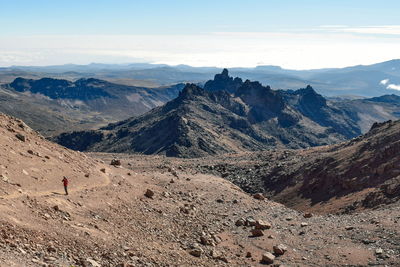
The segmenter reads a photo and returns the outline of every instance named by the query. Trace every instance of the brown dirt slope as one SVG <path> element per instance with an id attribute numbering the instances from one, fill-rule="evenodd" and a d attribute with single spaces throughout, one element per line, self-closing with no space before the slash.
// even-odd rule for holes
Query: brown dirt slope
<path id="1" fill-rule="evenodd" d="M 246 191 L 253 193 L 262 190 L 272 199 L 293 208 L 301 210 L 311 210 L 322 213 L 345 213 L 397 202 L 400 198 L 400 121 L 389 121 L 385 123 L 376 123 L 368 133 L 344 143 L 332 146 L 324 146 L 303 150 L 273 150 L 262 152 L 233 155 L 213 159 L 212 163 L 196 166 L 199 171 L 221 176 L 236 184 Z"/>
<path id="2" fill-rule="evenodd" d="M 102 154 L 95 154 L 88 157 L 83 154 L 71 151 L 46 141 L 20 121 L 0 114 L 0 153 L 2 178 L 0 182 L 1 195 L 0 204 L 0 266 L 198 266 L 261 266 L 262 253 L 274 253 L 273 247 L 283 243 L 287 250 L 282 256 L 276 248 L 274 264 L 293 266 L 364 266 L 368 264 L 396 266 L 399 254 L 397 222 L 400 218 L 400 211 L 398 206 L 352 216 L 320 215 L 304 218 L 303 213 L 292 210 L 272 201 L 255 199 L 231 183 L 216 176 L 198 173 L 195 168 L 181 166 L 181 160 L 155 156 L 150 157 Z M 70 196 L 64 196 L 61 181 L 63 175 L 70 176 Z M 253 236 L 254 221 L 258 221 L 259 227 L 266 227 L 270 223 L 271 229 L 261 230 L 261 236 Z M 116 156 L 120 157 L 123 166 L 106 166 L 103 161 L 111 162 Z M 155 194 L 146 198 L 145 193 L 149 189 Z M 195 159 L 192 164 L 201 164 L 203 159 Z M 240 226 L 238 221 L 248 226 Z"/>
<path id="3" fill-rule="evenodd" d="M 275 190 L 276 199 L 289 204 L 294 207 L 303 205 L 303 201 L 297 201 L 301 199 L 307 199 L 316 208 L 327 211 L 341 210 L 346 212 L 362 208 L 370 208 L 382 204 L 394 203 L 400 199 L 400 121 L 381 123 L 376 123 L 368 133 L 338 146 L 328 147 L 311 156 L 309 160 L 303 160 L 301 164 L 293 166 L 288 165 L 288 168 L 276 167 L 264 180 L 265 186 Z M 281 182 L 278 189 L 277 184 Z"/>

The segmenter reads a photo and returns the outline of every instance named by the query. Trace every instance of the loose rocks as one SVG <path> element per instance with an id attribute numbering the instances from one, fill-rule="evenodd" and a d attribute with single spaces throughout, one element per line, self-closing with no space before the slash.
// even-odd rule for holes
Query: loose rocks
<path id="1" fill-rule="evenodd" d="M 264 230 L 269 229 L 273 226 L 268 222 L 266 222 L 261 220 L 257 220 L 255 226 L 256 229 Z"/>
<path id="2" fill-rule="evenodd" d="M 275 256 L 269 252 L 267 252 L 262 255 L 262 259 L 261 262 L 267 264 L 272 264 L 274 262 L 275 258 Z"/>
<path id="3" fill-rule="evenodd" d="M 261 193 L 257 193 L 253 195 L 254 198 L 260 200 L 264 200 L 265 198 L 263 194 Z"/>
<path id="4" fill-rule="evenodd" d="M 253 237 L 259 237 L 264 235 L 263 231 L 260 229 L 252 229 L 251 232 Z"/>
<path id="5" fill-rule="evenodd" d="M 280 244 L 276 246 L 273 246 L 273 250 L 275 255 L 282 255 L 287 251 L 287 247 L 285 246 L 286 245 Z"/>
<path id="6" fill-rule="evenodd" d="M 147 188 L 145 195 L 145 196 L 149 198 L 153 198 L 154 194 L 154 192 L 152 190 L 148 189 Z"/>
<path id="7" fill-rule="evenodd" d="M 118 159 L 112 159 L 110 165 L 115 166 L 121 166 L 121 161 Z"/>

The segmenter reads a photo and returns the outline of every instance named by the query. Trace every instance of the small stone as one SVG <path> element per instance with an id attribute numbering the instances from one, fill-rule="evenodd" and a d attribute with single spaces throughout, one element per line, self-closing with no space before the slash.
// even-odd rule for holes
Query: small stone
<path id="1" fill-rule="evenodd" d="M 55 257 L 47 256 L 48 257 L 44 257 L 44 261 L 47 262 L 53 262 L 57 260 Z"/>
<path id="2" fill-rule="evenodd" d="M 252 253 L 251 252 L 247 252 L 246 254 L 246 258 L 251 258 L 252 257 Z"/>
<path id="3" fill-rule="evenodd" d="M 238 219 L 235 223 L 236 226 L 241 226 L 245 225 L 245 220 L 243 219 Z"/>
<path id="4" fill-rule="evenodd" d="M 352 226 L 346 226 L 345 229 L 348 230 L 352 230 L 355 228 Z"/>
<path id="5" fill-rule="evenodd" d="M 106 173 L 106 169 L 105 168 L 101 168 L 100 171 L 104 173 Z"/>
<path id="6" fill-rule="evenodd" d="M 269 229 L 273 226 L 268 222 L 266 222 L 262 220 L 257 220 L 255 226 L 256 229 L 267 230 L 265 229 Z"/>
<path id="7" fill-rule="evenodd" d="M 273 250 L 275 255 L 282 255 L 287 251 L 287 247 L 285 246 L 286 245 L 280 244 L 276 246 L 273 246 Z"/>
<path id="8" fill-rule="evenodd" d="M 32 155 L 34 155 L 34 152 L 32 150 L 28 150 L 27 152 Z"/>
<path id="9" fill-rule="evenodd" d="M 88 174 L 87 172 L 84 176 L 87 178 L 90 176 L 89 172 Z"/>
<path id="10" fill-rule="evenodd" d="M 57 249 L 53 246 L 49 246 L 47 249 L 48 252 L 52 253 L 53 252 L 57 252 Z"/>
<path id="11" fill-rule="evenodd" d="M 14 136 L 16 136 L 16 138 L 23 142 L 27 141 L 26 140 L 26 137 L 23 135 L 19 133 L 18 133 Z"/>
<path id="12" fill-rule="evenodd" d="M 153 198 L 154 194 L 154 193 L 151 189 L 147 189 L 145 195 L 145 196 L 149 198 Z"/>
<path id="13" fill-rule="evenodd" d="M 121 161 L 118 159 L 112 159 L 110 165 L 115 166 L 121 166 Z"/>
<path id="14" fill-rule="evenodd" d="M 4 182 L 8 182 L 9 180 L 9 179 L 6 175 L 2 174 L 1 173 L 0 177 Z"/>
<path id="15" fill-rule="evenodd" d="M 255 226 L 256 224 L 256 220 L 254 218 L 250 217 L 246 219 L 246 225 L 249 226 Z"/>
<path id="16" fill-rule="evenodd" d="M 383 249 L 381 248 L 379 248 L 375 250 L 375 254 L 378 255 L 384 254 L 383 253 Z"/>
<path id="17" fill-rule="evenodd" d="M 213 242 L 211 240 L 204 236 L 201 236 L 200 239 L 200 243 L 203 245 L 209 245 Z"/>
<path id="18" fill-rule="evenodd" d="M 213 258 L 214 259 L 222 261 L 228 263 L 228 259 L 224 256 L 223 255 L 221 252 L 215 249 L 214 248 L 211 252 L 211 255 Z"/>
<path id="19" fill-rule="evenodd" d="M 305 227 L 309 225 L 307 224 L 309 223 L 303 222 L 301 223 L 301 227 Z"/>
<path id="20" fill-rule="evenodd" d="M 22 254 L 26 254 L 27 252 L 23 249 L 19 247 L 18 249 Z"/>
<path id="21" fill-rule="evenodd" d="M 264 200 L 265 198 L 263 194 L 261 193 L 257 193 L 253 195 L 254 198 L 260 200 Z"/>
<path id="22" fill-rule="evenodd" d="M 201 256 L 203 251 L 202 250 L 201 248 L 195 248 L 190 250 L 189 249 L 189 254 L 196 257 L 200 257 Z"/>
<path id="23" fill-rule="evenodd" d="M 252 229 L 251 232 L 253 237 L 259 237 L 264 235 L 263 231 L 260 229 Z"/>
<path id="24" fill-rule="evenodd" d="M 172 179 L 171 178 L 170 183 L 175 183 L 175 181 L 176 180 Z"/>
<path id="25" fill-rule="evenodd" d="M 97 262 L 92 259 L 89 258 L 85 260 L 90 264 L 91 264 L 92 267 L 101 267 L 101 265 Z"/>
<path id="26" fill-rule="evenodd" d="M 267 264 L 272 264 L 274 262 L 275 258 L 275 257 L 272 253 L 268 252 L 267 252 L 262 255 L 262 259 L 261 262 Z"/>
<path id="27" fill-rule="evenodd" d="M 311 218 L 313 216 L 312 213 L 306 213 L 302 216 L 305 218 Z"/>

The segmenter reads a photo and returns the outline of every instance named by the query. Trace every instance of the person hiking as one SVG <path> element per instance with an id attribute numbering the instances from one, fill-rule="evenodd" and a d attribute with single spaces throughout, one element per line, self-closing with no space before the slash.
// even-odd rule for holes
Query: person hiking
<path id="1" fill-rule="evenodd" d="M 64 186 L 65 191 L 65 195 L 68 195 L 68 182 L 69 182 L 66 176 L 64 176 L 62 181 Z"/>

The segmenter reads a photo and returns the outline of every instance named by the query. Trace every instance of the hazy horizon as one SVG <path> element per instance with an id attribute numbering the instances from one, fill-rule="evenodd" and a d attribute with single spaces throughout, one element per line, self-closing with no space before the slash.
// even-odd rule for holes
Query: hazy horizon
<path id="1" fill-rule="evenodd" d="M 237 0 L 204 1 L 162 0 L 136 1 L 121 0 L 55 1 L 46 0 L 30 1 L 26 0 L 8 1 L 0 0 L 1 15 L 0 20 L 1 25 L 5 25 L 0 32 L 0 66 L 41 66 L 71 64 L 85 65 L 94 62 L 101 62 L 107 64 L 121 64 L 133 62 L 143 62 L 173 65 L 183 64 L 197 67 L 202 66 L 231 67 L 254 67 L 258 65 L 273 65 L 288 69 L 304 69 L 337 68 L 358 65 L 367 65 L 400 57 L 400 25 L 397 12 L 400 8 L 400 2 L 392 0 L 382 1 L 340 0 L 332 2 L 310 0 L 296 1 L 292 0 L 272 1 L 250 0 L 245 2 Z"/>
<path id="2" fill-rule="evenodd" d="M 11 68 L 16 67 L 14 68 L 23 67 L 55 67 L 72 65 L 75 66 L 79 66 L 102 65 L 107 65 L 126 66 L 138 64 L 160 65 L 165 65 L 171 67 L 186 66 L 196 68 L 217 68 L 221 69 L 225 68 L 229 69 L 242 68 L 254 68 L 266 66 L 269 67 L 279 67 L 285 70 L 303 71 L 312 70 L 326 69 L 345 68 L 359 66 L 365 66 L 377 64 L 386 62 L 391 61 L 400 60 L 400 58 L 394 58 L 386 61 L 372 62 L 374 63 L 368 64 L 351 65 L 340 67 L 329 67 L 310 69 L 295 69 L 285 68 L 281 66 L 275 65 L 257 65 L 253 67 L 233 66 L 230 67 L 224 66 L 194 66 L 187 64 L 176 64 L 174 65 L 165 63 L 147 62 L 138 62 L 116 63 L 92 62 L 85 64 L 78 64 L 70 62 L 62 64 L 46 65 L 16 65 L 0 66 L 0 68 Z"/>

